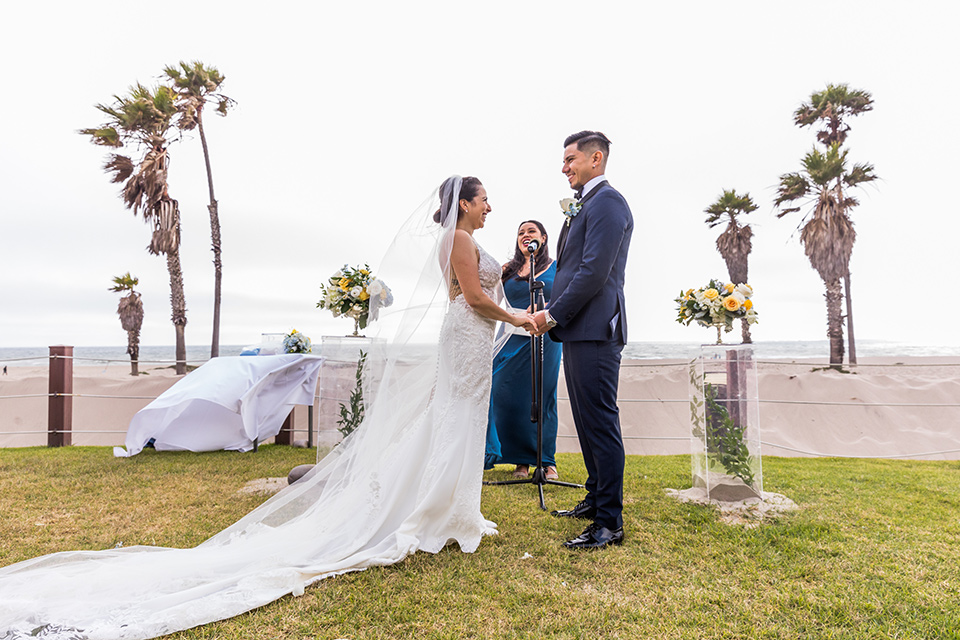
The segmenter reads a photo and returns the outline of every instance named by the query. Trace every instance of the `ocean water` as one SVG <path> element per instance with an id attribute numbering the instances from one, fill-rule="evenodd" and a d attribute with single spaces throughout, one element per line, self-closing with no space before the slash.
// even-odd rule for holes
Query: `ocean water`
<path id="1" fill-rule="evenodd" d="M 860 358 L 883 357 L 960 357 L 960 346 L 943 346 L 921 345 L 875 340 L 862 340 L 857 342 L 857 351 Z M 757 358 L 774 359 L 829 359 L 828 341 L 817 341 L 767 341 L 754 343 L 754 350 Z M 626 345 L 623 354 L 624 359 L 691 359 L 699 355 L 700 343 L 690 342 L 636 342 Z M 130 363 L 125 346 L 76 346 L 74 350 L 75 366 L 83 366 Z M 47 364 L 49 351 L 48 347 L 0 347 L 0 366 L 38 366 Z M 173 364 L 175 359 L 175 348 L 170 345 L 146 345 L 140 347 L 140 363 L 158 365 Z M 209 360 L 209 345 L 193 345 L 187 347 L 187 362 L 197 366 Z M 220 345 L 220 356 L 238 356 L 245 345 Z"/>

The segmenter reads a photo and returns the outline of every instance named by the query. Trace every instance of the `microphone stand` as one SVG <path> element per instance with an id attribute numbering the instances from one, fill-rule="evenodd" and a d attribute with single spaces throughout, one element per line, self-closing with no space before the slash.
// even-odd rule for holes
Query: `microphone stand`
<path id="1" fill-rule="evenodd" d="M 531 368 L 531 384 L 532 394 L 530 420 L 536 424 L 536 466 L 530 478 L 504 481 L 483 481 L 485 485 L 535 484 L 538 488 L 540 509 L 546 511 L 543 488 L 547 484 L 583 489 L 584 485 L 547 479 L 545 470 L 542 465 L 543 439 L 543 335 L 538 336 L 530 335 Z M 544 283 L 535 278 L 535 258 L 536 250 L 530 252 L 529 276 L 528 277 L 530 302 L 530 308 L 534 314 L 546 307 L 543 293 Z"/>

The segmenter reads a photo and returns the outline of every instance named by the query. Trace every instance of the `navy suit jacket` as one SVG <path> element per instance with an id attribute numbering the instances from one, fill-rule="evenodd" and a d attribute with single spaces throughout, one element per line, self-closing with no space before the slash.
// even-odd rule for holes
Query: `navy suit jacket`
<path id="1" fill-rule="evenodd" d="M 607 183 L 603 182 L 583 198 L 581 210 L 571 221 L 566 233 L 561 233 L 558 249 L 557 268 L 549 309 L 550 315 L 558 324 L 548 333 L 558 342 L 618 340 L 622 345 L 627 343 L 627 325 L 624 292 L 625 269 L 634 223 L 630 208 L 621 194 Z"/>

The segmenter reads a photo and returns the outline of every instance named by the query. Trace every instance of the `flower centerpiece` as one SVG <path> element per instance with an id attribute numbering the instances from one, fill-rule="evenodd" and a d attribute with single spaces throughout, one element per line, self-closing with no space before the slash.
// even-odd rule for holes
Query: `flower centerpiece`
<path id="1" fill-rule="evenodd" d="M 582 206 L 582 205 L 577 199 L 568 197 L 560 200 L 560 206 L 563 213 L 566 217 L 565 225 L 569 227 L 573 218 L 577 216 Z"/>
<path id="2" fill-rule="evenodd" d="M 747 284 L 725 283 L 721 280 L 713 279 L 705 286 L 698 289 L 689 289 L 679 295 L 676 299 L 678 313 L 677 322 L 687 325 L 694 321 L 703 326 L 713 326 L 717 328 L 717 345 L 722 343 L 721 329 L 731 332 L 734 319 L 745 318 L 750 325 L 757 322 L 757 315 L 752 302 L 753 289 Z"/>
<path id="3" fill-rule="evenodd" d="M 283 337 L 283 345 L 284 353 L 312 353 L 312 343 L 309 337 L 294 329 Z"/>
<path id="4" fill-rule="evenodd" d="M 380 308 L 390 306 L 393 302 L 393 296 L 389 287 L 381 280 L 374 277 L 368 264 L 361 267 L 352 267 L 345 265 L 328 279 L 327 284 L 320 284 L 323 297 L 318 303 L 316 307 L 330 309 L 335 317 L 346 316 L 354 319 L 355 325 L 353 336 L 359 336 L 359 330 L 365 329 L 369 323 L 377 319 Z"/>

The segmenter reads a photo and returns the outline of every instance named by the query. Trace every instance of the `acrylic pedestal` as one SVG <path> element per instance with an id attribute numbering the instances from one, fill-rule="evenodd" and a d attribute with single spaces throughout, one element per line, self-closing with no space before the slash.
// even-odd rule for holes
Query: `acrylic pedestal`
<path id="1" fill-rule="evenodd" d="M 320 351 L 325 360 L 320 377 L 320 398 L 317 425 L 317 443 L 319 456 L 343 439 L 338 422 L 341 418 L 340 405 L 351 406 L 351 396 L 357 388 L 357 369 L 362 353 L 365 357 L 361 384 L 364 405 L 368 405 L 373 400 L 372 393 L 383 372 L 385 340 L 358 336 L 323 336 Z"/>
<path id="2" fill-rule="evenodd" d="M 756 364 L 751 345 L 717 345 L 702 345 L 700 357 L 690 365 L 691 444 L 693 487 L 705 489 L 708 500 L 737 501 L 750 498 L 762 498 L 762 463 L 760 443 L 758 387 Z"/>

